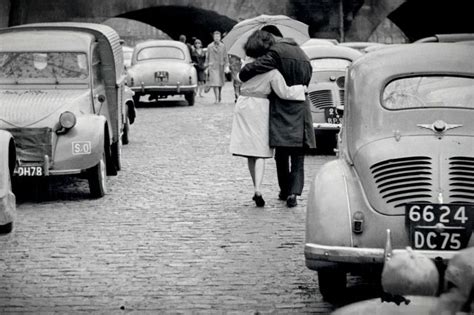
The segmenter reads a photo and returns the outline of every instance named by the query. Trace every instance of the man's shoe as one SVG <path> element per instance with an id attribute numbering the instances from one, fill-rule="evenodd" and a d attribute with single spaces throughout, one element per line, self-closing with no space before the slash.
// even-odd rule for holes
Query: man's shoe
<path id="1" fill-rule="evenodd" d="M 286 201 L 288 197 L 288 195 L 283 193 L 283 192 L 280 191 L 280 192 L 278 196 L 279 200 Z"/>
<path id="2" fill-rule="evenodd" d="M 296 195 L 292 194 L 293 195 L 288 196 L 287 201 L 287 207 L 291 208 L 296 206 L 297 204 L 297 199 Z"/>
<path id="3" fill-rule="evenodd" d="M 255 201 L 257 207 L 264 207 L 265 203 L 264 199 L 263 199 L 262 195 L 259 195 L 255 194 L 252 199 Z"/>

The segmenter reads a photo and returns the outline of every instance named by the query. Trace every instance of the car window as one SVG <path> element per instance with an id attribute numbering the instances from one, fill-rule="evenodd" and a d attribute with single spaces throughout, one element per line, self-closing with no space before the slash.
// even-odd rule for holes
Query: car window
<path id="1" fill-rule="evenodd" d="M 313 68 L 313 71 L 330 70 L 341 70 L 345 71 L 349 66 L 351 63 L 351 61 L 346 59 L 338 58 L 322 58 L 318 59 L 313 59 L 311 60 L 311 64 Z"/>
<path id="2" fill-rule="evenodd" d="M 175 59 L 184 60 L 185 56 L 182 50 L 176 47 L 168 46 L 158 46 L 156 47 L 150 47 L 144 48 L 140 50 L 137 56 L 137 60 L 156 59 Z"/>
<path id="3" fill-rule="evenodd" d="M 413 77 L 397 79 L 389 83 L 384 90 L 382 98 L 382 105 L 388 109 L 401 109 L 427 107 L 444 107 L 467 108 L 474 108 L 474 78 L 447 76 L 419 76 Z"/>
<path id="4" fill-rule="evenodd" d="M 26 79 L 53 79 L 61 84 L 60 79 L 88 79 L 88 68 L 87 57 L 85 53 L 65 52 L 0 52 L 0 79 L 11 79 L 16 81 Z"/>

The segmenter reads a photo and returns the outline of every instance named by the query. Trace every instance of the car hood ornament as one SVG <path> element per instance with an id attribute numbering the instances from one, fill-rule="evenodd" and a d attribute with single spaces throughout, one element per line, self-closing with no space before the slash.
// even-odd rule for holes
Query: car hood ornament
<path id="1" fill-rule="evenodd" d="M 417 124 L 418 127 L 428 129 L 440 134 L 441 134 L 448 130 L 461 127 L 464 125 L 460 124 L 449 124 L 441 120 L 437 120 L 432 124 Z"/>

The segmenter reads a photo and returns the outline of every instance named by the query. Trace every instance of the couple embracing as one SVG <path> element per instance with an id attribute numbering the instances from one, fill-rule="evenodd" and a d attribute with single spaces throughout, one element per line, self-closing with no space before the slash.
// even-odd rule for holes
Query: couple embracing
<path id="1" fill-rule="evenodd" d="M 304 182 L 304 155 L 307 148 L 315 148 L 315 140 L 309 103 L 306 97 L 307 87 L 311 80 L 312 68 L 309 59 L 297 44 L 291 39 L 282 38 L 281 34 L 275 26 L 267 26 L 259 30 L 255 31 L 249 38 L 244 47 L 246 54 L 250 59 L 240 72 L 239 77 L 242 82 L 241 93 L 235 106 L 231 137 L 230 152 L 235 155 L 247 157 L 249 170 L 253 181 L 255 192 L 253 198 L 257 207 L 263 207 L 265 202 L 261 193 L 261 188 L 265 166 L 265 159 L 275 157 L 279 187 L 279 199 L 286 201 L 288 207 L 293 207 L 297 205 L 297 196 L 302 194 Z"/>

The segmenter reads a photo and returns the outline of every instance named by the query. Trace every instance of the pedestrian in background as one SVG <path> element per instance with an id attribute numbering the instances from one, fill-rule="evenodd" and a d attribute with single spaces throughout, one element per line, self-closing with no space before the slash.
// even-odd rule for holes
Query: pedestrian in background
<path id="1" fill-rule="evenodd" d="M 283 99 L 299 100 L 300 102 L 305 100 L 305 88 L 302 84 L 289 87 L 287 86 L 283 77 L 277 69 L 255 76 L 241 85 L 241 93 L 236 102 L 232 127 L 230 146 L 230 152 L 235 155 L 248 158 L 248 166 L 254 187 L 254 195 L 252 199 L 255 201 L 257 207 L 263 207 L 265 204 L 261 191 L 265 167 L 265 159 L 273 157 L 273 149 L 270 148 L 269 141 L 269 107 L 270 102 L 268 98 L 269 94 L 274 93 Z M 265 54 L 274 42 L 273 36 L 268 32 L 256 30 L 249 38 L 244 47 L 247 57 L 257 58 Z"/>
<path id="2" fill-rule="evenodd" d="M 278 181 L 280 188 L 279 198 L 286 201 L 288 207 L 293 207 L 297 205 L 297 196 L 302 194 L 304 182 L 304 156 L 307 149 L 316 147 L 310 105 L 308 98 L 304 101 L 290 101 L 271 95 L 270 102 L 270 146 L 275 148 L 275 158 L 277 170 Z M 307 86 L 311 80 L 312 68 L 310 61 L 306 55 L 293 39 L 283 38 L 280 32 L 275 26 L 266 26 L 261 29 L 270 32 L 277 37 L 276 41 L 266 54 L 258 58 L 255 62 L 245 65 L 240 72 L 239 77 L 244 83 L 257 75 L 276 69 L 280 71 L 288 85 L 302 84 Z"/>
<path id="3" fill-rule="evenodd" d="M 242 83 L 239 78 L 238 75 L 240 71 L 242 66 L 242 62 L 241 58 L 235 55 L 230 54 L 229 57 L 229 66 L 232 76 L 233 86 L 234 90 L 235 102 L 236 102 L 238 97 L 240 94 L 241 85 Z"/>
<path id="4" fill-rule="evenodd" d="M 202 47 L 202 43 L 201 40 L 197 39 L 194 41 L 192 55 L 191 53 L 192 60 L 197 72 L 198 86 L 198 94 L 201 98 L 203 96 L 202 93 L 204 89 L 204 85 L 206 80 L 205 75 L 205 67 L 206 55 Z"/>
<path id="5" fill-rule="evenodd" d="M 183 42 L 187 46 L 190 53 L 191 55 L 192 53 L 193 48 L 191 46 L 187 41 L 187 37 L 183 34 L 182 33 L 179 37 L 179 41 Z"/>
<path id="6" fill-rule="evenodd" d="M 227 51 L 224 45 L 221 40 L 221 34 L 218 30 L 213 33 L 213 42 L 208 45 L 207 49 L 205 66 L 208 73 L 208 80 L 207 85 L 212 87 L 214 93 L 215 99 L 216 104 L 221 102 L 221 97 L 222 87 L 225 82 L 225 72 L 226 66 L 228 69 L 228 58 Z"/>

